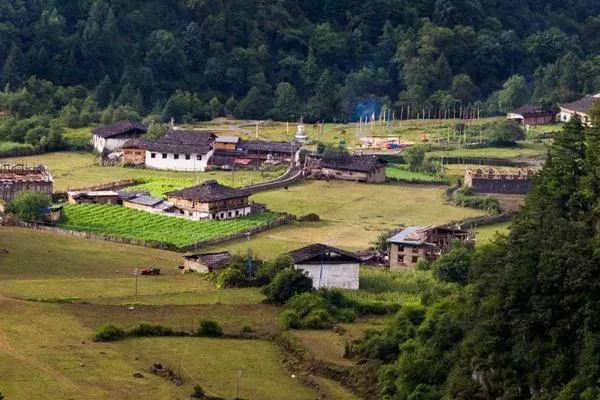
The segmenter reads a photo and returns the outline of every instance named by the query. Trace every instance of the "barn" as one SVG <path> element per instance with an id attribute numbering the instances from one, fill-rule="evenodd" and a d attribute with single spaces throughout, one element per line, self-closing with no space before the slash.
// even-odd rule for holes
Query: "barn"
<path id="1" fill-rule="evenodd" d="M 313 281 L 313 285 L 314 289 L 327 288 L 352 289 L 356 290 L 359 289 L 359 275 L 361 258 L 354 253 L 337 248 L 322 244 L 313 244 L 288 253 L 294 261 L 296 269 L 303 269 Z"/>
<path id="2" fill-rule="evenodd" d="M 184 256 L 184 271 L 192 271 L 202 273 L 210 273 L 219 270 L 228 264 L 232 257 L 232 255 L 228 252 L 218 252 L 214 253 L 205 253 L 189 254 Z"/>
<path id="3" fill-rule="evenodd" d="M 110 125 L 102 126 L 97 128 L 92 131 L 93 134 L 92 141 L 94 147 L 99 153 L 112 152 L 121 149 L 126 142 L 132 139 L 137 139 L 143 136 L 147 131 L 147 127 L 143 124 L 126 120 Z"/>

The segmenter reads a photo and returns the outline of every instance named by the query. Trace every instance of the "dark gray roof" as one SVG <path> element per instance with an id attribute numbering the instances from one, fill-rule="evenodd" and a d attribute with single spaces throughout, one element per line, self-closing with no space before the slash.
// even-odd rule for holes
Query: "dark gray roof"
<path id="1" fill-rule="evenodd" d="M 148 195 L 139 195 L 139 196 L 127 199 L 130 203 L 138 204 L 141 205 L 151 207 L 155 206 L 163 202 L 164 200 L 152 197 Z"/>
<path id="2" fill-rule="evenodd" d="M 199 185 L 184 189 L 167 193 L 167 196 L 194 201 L 206 202 L 223 200 L 232 198 L 247 197 L 251 194 L 249 191 L 242 189 L 236 189 L 219 184 L 216 180 L 211 180 Z"/>
<path id="3" fill-rule="evenodd" d="M 354 253 L 348 251 L 322 244 L 316 243 L 288 253 L 292 258 L 296 264 L 312 262 L 319 262 L 330 263 L 351 261 L 361 263 L 361 258 Z"/>
<path id="4" fill-rule="evenodd" d="M 600 100 L 600 98 L 588 95 L 578 100 L 567 104 L 561 105 L 561 108 L 571 111 L 587 114 L 593 106 L 596 101 Z"/>
<path id="5" fill-rule="evenodd" d="M 345 155 L 338 155 L 336 156 L 324 156 L 321 161 L 321 166 L 326 168 L 364 172 L 371 172 L 379 168 L 384 168 L 388 163 L 374 155 L 353 156 Z"/>
<path id="6" fill-rule="evenodd" d="M 160 139 L 152 140 L 134 139 L 126 142 L 123 148 L 138 148 L 154 152 L 178 154 L 195 154 L 206 155 L 212 148 L 212 144 L 216 137 L 213 133 L 204 131 L 171 131 L 164 137 Z"/>
<path id="7" fill-rule="evenodd" d="M 147 128 L 144 124 L 127 120 L 123 120 L 111 125 L 107 125 L 96 128 L 93 131 L 93 135 L 104 138 L 109 138 L 121 135 L 128 134 L 143 134 L 147 132 Z"/>
<path id="8" fill-rule="evenodd" d="M 285 153 L 296 152 L 300 149 L 300 145 L 298 143 L 292 142 L 258 141 L 260 140 L 248 141 L 250 140 L 240 140 L 237 145 L 237 148 L 243 151 L 253 151 L 269 153 Z"/>
<path id="9" fill-rule="evenodd" d="M 211 269 L 217 269 L 221 268 L 227 264 L 231 260 L 232 256 L 229 252 L 218 252 L 216 253 L 207 253 L 189 254 L 184 256 L 184 258 L 189 259 L 195 260 L 201 263 Z"/>
<path id="10" fill-rule="evenodd" d="M 509 113 L 522 115 L 524 116 L 530 116 L 547 115 L 552 114 L 552 111 L 545 108 L 539 105 L 526 104 L 518 108 L 509 112 Z"/>

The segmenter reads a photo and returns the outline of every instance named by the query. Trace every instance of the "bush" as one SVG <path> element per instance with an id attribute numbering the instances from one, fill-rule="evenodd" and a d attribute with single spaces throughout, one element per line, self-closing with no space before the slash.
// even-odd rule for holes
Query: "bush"
<path id="1" fill-rule="evenodd" d="M 271 303 L 282 304 L 289 300 L 292 296 L 312 290 L 312 279 L 308 277 L 303 270 L 287 269 L 277 273 L 269 284 L 263 288 L 262 292 L 267 297 L 267 301 Z"/>
<path id="2" fill-rule="evenodd" d="M 256 274 L 255 281 L 259 286 L 263 286 L 271 282 L 278 273 L 285 270 L 293 270 L 295 266 L 293 259 L 287 254 L 282 254 L 272 261 L 265 264 L 258 269 Z"/>
<path id="3" fill-rule="evenodd" d="M 471 188 L 461 188 L 456 190 L 452 189 L 449 190 L 451 202 L 457 206 L 480 209 L 492 214 L 498 214 L 502 212 L 501 205 L 497 199 L 489 196 L 474 196 Z"/>
<path id="4" fill-rule="evenodd" d="M 198 336 L 209 337 L 219 337 L 223 335 L 223 331 L 221 326 L 215 321 L 211 320 L 201 320 L 199 328 L 197 332 Z"/>
<path id="5" fill-rule="evenodd" d="M 318 222 L 320 221 L 320 217 L 318 214 L 314 213 L 309 213 L 309 214 L 302 216 L 298 218 L 298 221 L 303 222 Z"/>
<path id="6" fill-rule="evenodd" d="M 142 323 L 133 328 L 129 333 L 130 336 L 148 337 L 157 336 L 169 336 L 173 334 L 173 330 L 168 327 L 164 327 L 160 325 L 155 325 L 144 323 Z"/>
<path id="7" fill-rule="evenodd" d="M 6 212 L 19 216 L 24 221 L 34 222 L 42 220 L 51 205 L 50 197 L 39 192 L 23 192 L 17 196 L 14 200 L 10 202 Z"/>
<path id="8" fill-rule="evenodd" d="M 239 287 L 244 285 L 246 279 L 245 275 L 238 268 L 229 267 L 224 269 L 219 272 L 216 278 L 216 284 L 217 288 L 224 288 Z"/>
<path id="9" fill-rule="evenodd" d="M 122 329 L 112 324 L 108 324 L 103 326 L 97 330 L 95 340 L 100 342 L 117 341 L 122 339 L 126 337 L 127 333 Z"/>

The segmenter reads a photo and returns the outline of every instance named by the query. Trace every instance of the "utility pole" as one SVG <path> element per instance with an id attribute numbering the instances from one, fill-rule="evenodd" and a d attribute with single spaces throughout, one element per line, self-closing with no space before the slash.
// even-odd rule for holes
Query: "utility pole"
<path id="1" fill-rule="evenodd" d="M 134 269 L 135 283 L 135 296 L 137 299 L 138 293 L 138 280 L 139 272 L 138 268 L 136 268 Z"/>
<path id="2" fill-rule="evenodd" d="M 243 370 L 241 369 L 237 369 L 236 372 L 236 399 L 240 398 L 239 397 L 239 387 L 241 376 L 242 378 Z"/>

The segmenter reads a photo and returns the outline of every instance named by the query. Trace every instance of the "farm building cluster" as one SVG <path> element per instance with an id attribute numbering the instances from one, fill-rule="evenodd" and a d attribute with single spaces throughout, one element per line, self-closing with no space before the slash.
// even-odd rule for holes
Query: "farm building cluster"
<path id="1" fill-rule="evenodd" d="M 143 125 L 127 121 L 122 121 L 116 124 L 98 128 L 93 131 L 93 143 L 96 150 L 104 155 L 111 156 L 108 152 L 113 152 L 114 157 L 120 157 L 123 164 L 144 166 L 150 169 L 180 171 L 205 171 L 209 169 L 221 169 L 230 170 L 237 167 L 254 167 L 266 164 L 295 164 L 299 162 L 301 147 L 296 141 L 285 142 L 254 140 L 245 140 L 235 136 L 219 136 L 209 131 L 193 131 L 171 130 L 164 137 L 157 139 L 145 138 L 146 129 Z"/>
<path id="2" fill-rule="evenodd" d="M 526 127 L 547 124 L 554 122 L 563 123 L 569 122 L 574 116 L 578 116 L 585 125 L 590 125 L 591 121 L 589 113 L 596 102 L 600 101 L 600 93 L 592 95 L 587 95 L 577 100 L 570 103 L 560 105 L 558 113 L 551 109 L 540 105 L 526 104 L 518 108 L 507 113 L 507 119 L 513 120 Z"/>
<path id="3" fill-rule="evenodd" d="M 248 198 L 252 193 L 247 190 L 228 187 L 220 184 L 214 180 L 210 180 L 199 185 L 167 193 L 167 200 L 150 196 L 147 192 L 107 191 L 73 191 L 67 192 L 69 204 L 112 204 L 144 211 L 185 218 L 192 220 L 220 220 L 244 217 L 254 213 L 265 212 L 265 205 L 252 203 Z"/>
<path id="4" fill-rule="evenodd" d="M 334 179 L 359 182 L 374 183 L 384 182 L 386 179 L 386 172 L 387 162 L 375 155 L 334 155 L 332 156 L 310 155 L 306 158 L 305 165 L 305 173 L 307 177 L 318 179 Z"/>

